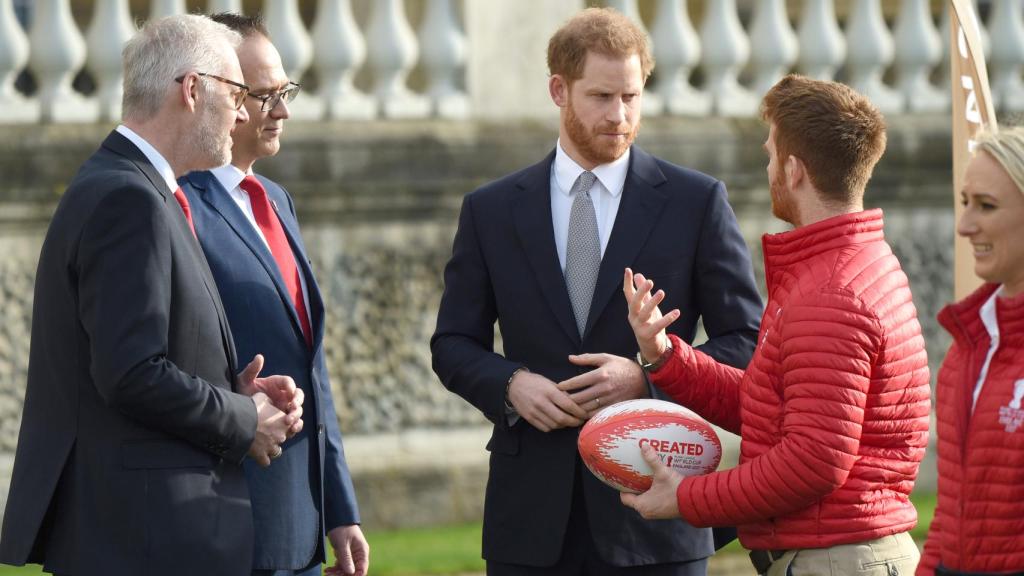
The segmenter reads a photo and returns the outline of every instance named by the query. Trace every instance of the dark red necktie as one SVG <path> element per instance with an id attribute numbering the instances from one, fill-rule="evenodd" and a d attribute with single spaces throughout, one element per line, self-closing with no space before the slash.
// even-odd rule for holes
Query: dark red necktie
<path id="1" fill-rule="evenodd" d="M 188 201 L 180 187 L 178 187 L 173 194 L 175 198 L 181 207 L 187 222 L 194 236 L 197 237 Z"/>
<path id="2" fill-rule="evenodd" d="M 294 305 L 307 345 L 312 343 L 310 323 L 306 310 L 299 274 L 293 253 L 282 226 L 273 208 L 263 185 L 253 176 L 246 176 L 239 185 L 249 196 L 254 217 L 271 251 Z"/>

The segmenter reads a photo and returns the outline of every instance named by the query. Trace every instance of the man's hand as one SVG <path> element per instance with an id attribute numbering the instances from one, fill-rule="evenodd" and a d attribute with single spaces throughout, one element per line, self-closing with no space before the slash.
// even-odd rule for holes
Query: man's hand
<path id="1" fill-rule="evenodd" d="M 257 409 L 258 423 L 254 440 L 248 452 L 249 456 L 261 466 L 265 467 L 270 465 L 271 460 L 280 456 L 283 450 L 280 445 L 290 436 L 290 430 L 297 424 L 301 430 L 301 420 L 296 420 L 290 415 L 278 410 L 264 392 L 256 392 L 252 397 Z"/>
<path id="2" fill-rule="evenodd" d="M 631 269 L 626 268 L 624 274 L 623 291 L 628 305 L 628 320 L 634 332 L 641 354 L 646 361 L 653 362 L 659 358 L 668 346 L 669 341 L 664 329 L 681 316 L 679 310 L 675 309 L 663 315 L 658 306 L 665 296 L 664 291 L 659 290 L 651 296 L 653 282 L 640 274 L 634 275 Z"/>
<path id="3" fill-rule="evenodd" d="M 294 381 L 290 376 L 278 375 L 260 378 L 258 376 L 264 365 L 264 358 L 261 354 L 257 354 L 241 373 L 236 376 L 236 388 L 239 393 L 251 396 L 259 392 L 264 393 L 270 400 L 276 408 L 292 417 L 295 423 L 287 436 L 291 437 L 302 429 L 302 421 L 304 394 L 302 390 L 296 386 Z"/>
<path id="4" fill-rule="evenodd" d="M 363 534 L 359 525 L 345 525 L 333 529 L 328 532 L 327 537 L 335 553 L 336 562 L 334 566 L 327 567 L 324 572 L 325 576 L 366 576 L 369 565 L 369 546 Z"/>
<path id="5" fill-rule="evenodd" d="M 680 518 L 677 496 L 677 491 L 682 479 L 681 475 L 663 464 L 654 450 L 646 445 L 641 448 L 644 460 L 649 464 L 654 472 L 653 484 L 649 490 L 641 494 L 620 493 L 620 498 L 623 504 L 634 509 L 645 519 L 667 519 Z"/>
<path id="6" fill-rule="evenodd" d="M 633 360 L 618 356 L 603 353 L 595 354 L 569 355 L 569 361 L 578 366 L 594 366 L 593 370 L 561 382 L 557 385 L 558 389 L 569 393 L 569 397 L 578 405 L 586 408 L 588 418 L 602 408 L 621 401 L 645 397 L 648 391 L 640 366 Z"/>
<path id="7" fill-rule="evenodd" d="M 587 412 L 570 398 L 568 394 L 557 387 L 554 382 L 544 377 L 522 369 L 515 374 L 509 386 L 509 400 L 519 415 L 536 428 L 544 432 L 548 432 L 560 428 L 581 426 L 588 416 Z"/>

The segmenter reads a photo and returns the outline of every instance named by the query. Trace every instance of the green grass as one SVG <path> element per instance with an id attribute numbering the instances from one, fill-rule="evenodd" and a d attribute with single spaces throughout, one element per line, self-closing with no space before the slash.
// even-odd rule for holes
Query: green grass
<path id="1" fill-rule="evenodd" d="M 412 529 L 393 531 L 371 531 L 366 534 L 371 546 L 371 575 L 376 576 L 413 576 L 450 574 L 483 571 L 485 565 L 480 558 L 481 524 L 473 524 L 423 529 Z M 916 540 L 923 541 L 932 518 L 936 499 L 934 494 L 914 494 L 912 499 L 919 513 L 919 523 L 911 533 Z M 38 566 L 19 568 L 0 566 L 0 576 L 28 576 L 42 573 Z M 737 540 L 723 549 L 722 553 L 745 553 Z"/>

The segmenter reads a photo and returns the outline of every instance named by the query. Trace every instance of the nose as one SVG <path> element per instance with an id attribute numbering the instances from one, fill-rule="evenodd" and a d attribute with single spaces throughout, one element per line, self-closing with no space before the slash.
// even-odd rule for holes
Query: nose
<path id="1" fill-rule="evenodd" d="M 978 227 L 975 221 L 972 210 L 968 208 L 961 215 L 957 225 L 957 234 L 963 237 L 970 237 L 978 232 Z"/>
<path id="2" fill-rule="evenodd" d="M 615 99 L 613 104 L 610 107 L 608 111 L 607 118 L 608 122 L 618 125 L 624 123 L 627 117 L 627 105 L 620 99 Z"/>
<path id="3" fill-rule="evenodd" d="M 290 116 L 290 109 L 284 98 L 281 98 L 277 104 L 270 112 L 270 116 L 276 119 L 288 119 Z"/>
<path id="4" fill-rule="evenodd" d="M 249 121 L 249 114 L 246 107 L 244 105 L 236 111 L 236 124 L 243 124 Z"/>

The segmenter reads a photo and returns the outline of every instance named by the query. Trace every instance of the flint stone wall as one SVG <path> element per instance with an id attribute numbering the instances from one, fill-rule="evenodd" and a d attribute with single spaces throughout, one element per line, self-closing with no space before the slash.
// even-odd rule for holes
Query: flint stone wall
<path id="1" fill-rule="evenodd" d="M 281 154 L 256 165 L 261 172 L 284 185 L 295 197 L 304 235 L 328 307 L 327 356 L 336 407 L 367 526 L 384 527 L 475 520 L 481 516 L 486 469 L 488 424 L 473 408 L 444 389 L 431 371 L 428 345 L 443 284 L 441 271 L 448 257 L 462 196 L 481 184 L 542 159 L 554 145 L 558 127 L 554 120 L 534 123 L 454 123 L 435 121 L 360 123 L 289 123 Z M 0 510 L 4 504 L 19 427 L 27 364 L 35 264 L 48 221 L 61 194 L 83 160 L 96 148 L 112 126 L 8 126 L 0 145 L 0 305 Z M 888 150 L 868 188 L 867 205 L 885 208 L 887 234 L 909 276 L 928 343 L 931 364 L 936 368 L 949 341 L 933 320 L 939 308 L 951 299 L 953 221 L 949 121 L 942 116 L 892 118 Z M 760 234 L 786 229 L 771 214 L 762 146 L 767 130 L 754 120 L 656 118 L 644 124 L 639 141 L 650 153 L 712 174 L 726 181 L 763 290 Z M 930 464 L 918 484 L 924 489 L 935 487 Z"/>

